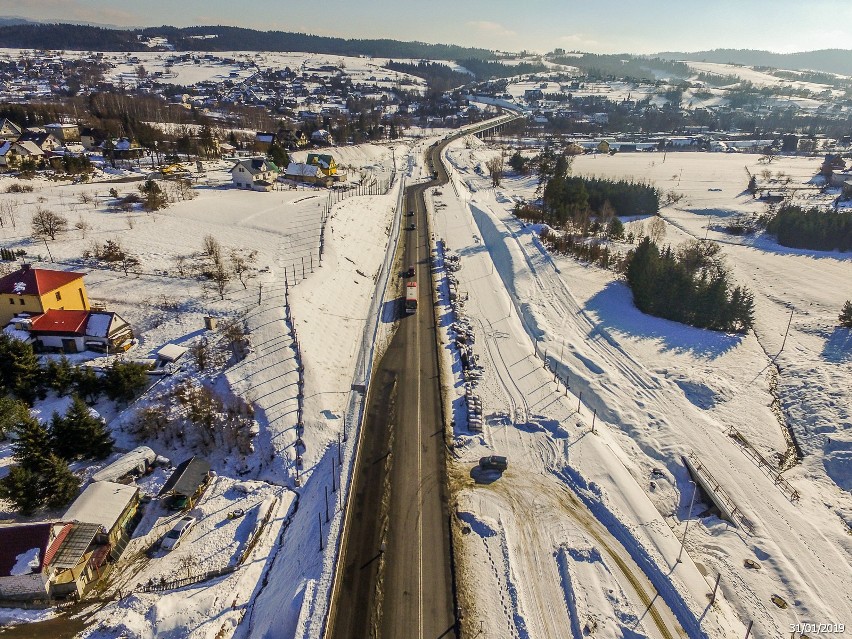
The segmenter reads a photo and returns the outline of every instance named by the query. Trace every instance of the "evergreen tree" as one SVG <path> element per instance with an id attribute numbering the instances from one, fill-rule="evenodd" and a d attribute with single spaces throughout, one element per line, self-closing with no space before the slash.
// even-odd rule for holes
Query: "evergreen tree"
<path id="1" fill-rule="evenodd" d="M 847 328 L 852 328 L 852 301 L 847 300 L 844 305 L 842 310 L 839 316 L 839 320 L 840 326 Z"/>
<path id="2" fill-rule="evenodd" d="M 38 391 L 40 367 L 31 345 L 21 340 L 16 339 L 0 331 L 0 386 L 0 391 L 4 390 L 11 393 L 31 405 L 35 399 Z"/>
<path id="3" fill-rule="evenodd" d="M 9 470 L 8 475 L 0 480 L 0 498 L 11 502 L 16 510 L 24 515 L 31 515 L 42 503 L 41 477 L 38 473 L 19 465 L 14 465 Z"/>
<path id="4" fill-rule="evenodd" d="M 608 228 L 608 235 L 610 239 L 615 240 L 621 240 L 624 236 L 624 224 L 617 218 L 613 218 L 610 222 Z"/>
<path id="5" fill-rule="evenodd" d="M 106 373 L 104 381 L 106 393 L 109 398 L 115 401 L 129 402 L 148 384 L 147 367 L 133 362 L 123 362 L 116 360 Z"/>
<path id="6" fill-rule="evenodd" d="M 64 397 L 70 389 L 74 381 L 74 369 L 66 356 L 64 354 L 58 361 L 54 359 L 49 360 L 46 369 L 47 384 L 56 392 L 59 397 Z"/>
<path id="7" fill-rule="evenodd" d="M 91 403 L 95 402 L 102 392 L 104 384 L 92 368 L 88 366 L 79 366 L 75 368 L 74 377 L 74 382 L 75 392 Z"/>
<path id="8" fill-rule="evenodd" d="M 80 487 L 80 480 L 70 469 L 67 462 L 55 454 L 51 453 L 46 460 L 40 480 L 40 488 L 44 503 L 47 507 L 52 509 L 64 507 L 77 495 Z"/>
<path id="9" fill-rule="evenodd" d="M 267 154 L 275 165 L 281 170 L 285 170 L 289 164 L 289 154 L 285 148 L 277 144 L 273 143 L 269 148 Z"/>
<path id="10" fill-rule="evenodd" d="M 13 429 L 17 438 L 12 445 L 15 460 L 24 468 L 37 473 L 41 471 L 47 457 L 51 453 L 50 437 L 48 432 L 34 417 L 28 416 Z"/>
<path id="11" fill-rule="evenodd" d="M 91 414 L 90 408 L 86 404 L 79 396 L 75 396 L 64 417 L 60 417 L 56 412 L 53 417 L 50 432 L 53 451 L 64 459 L 70 460 L 80 458 L 104 458 L 112 452 L 113 441 L 108 434 L 102 421 Z"/>
<path id="12" fill-rule="evenodd" d="M 30 416 L 28 406 L 23 402 L 7 396 L 0 396 L 0 440 L 5 439 L 10 432 Z"/>

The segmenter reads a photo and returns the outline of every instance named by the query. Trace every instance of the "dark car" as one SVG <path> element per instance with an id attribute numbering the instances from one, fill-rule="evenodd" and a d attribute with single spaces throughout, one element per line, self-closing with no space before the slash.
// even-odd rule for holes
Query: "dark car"
<path id="1" fill-rule="evenodd" d="M 416 226 L 414 222 L 412 222 L 409 226 L 409 230 L 415 230 L 416 228 Z"/>
<path id="2" fill-rule="evenodd" d="M 414 210 L 409 210 L 408 215 L 409 216 L 414 216 L 415 214 Z"/>
<path id="3" fill-rule="evenodd" d="M 480 467 L 486 470 L 492 470 L 505 471 L 508 466 L 508 459 L 504 456 L 493 455 L 481 458 L 479 463 Z"/>
<path id="4" fill-rule="evenodd" d="M 414 265 L 409 265 L 409 266 L 406 272 L 406 277 L 414 277 L 415 275 L 415 269 Z"/>

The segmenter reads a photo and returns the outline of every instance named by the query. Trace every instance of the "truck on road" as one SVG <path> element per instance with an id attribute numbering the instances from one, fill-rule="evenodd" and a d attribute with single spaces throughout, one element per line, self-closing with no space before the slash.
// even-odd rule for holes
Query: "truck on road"
<path id="1" fill-rule="evenodd" d="M 416 282 L 408 282 L 406 285 L 405 310 L 406 314 L 415 314 L 417 307 L 417 286 Z"/>

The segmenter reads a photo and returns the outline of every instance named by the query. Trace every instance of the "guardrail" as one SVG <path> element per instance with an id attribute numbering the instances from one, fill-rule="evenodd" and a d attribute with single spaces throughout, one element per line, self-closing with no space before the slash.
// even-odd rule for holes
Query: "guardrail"
<path id="1" fill-rule="evenodd" d="M 352 438 L 351 452 L 346 451 L 350 462 L 341 468 L 340 484 L 339 488 L 344 505 L 342 526 L 334 544 L 334 556 L 331 586 L 326 592 L 325 605 L 315 599 L 315 604 L 326 609 L 320 611 L 322 622 L 321 636 L 325 636 L 333 609 L 332 602 L 336 600 L 341 586 L 342 558 L 341 552 L 349 533 L 351 500 L 349 499 L 354 471 L 358 464 L 360 454 L 364 406 L 372 373 L 375 356 L 376 338 L 387 293 L 387 286 L 391 270 L 399 245 L 399 229 L 402 222 L 403 200 L 405 181 L 403 176 L 400 182 L 399 194 L 391 228 L 389 246 L 376 280 L 375 291 L 368 312 L 361 344 L 353 378 L 353 387 L 347 407 L 347 421 L 344 425 L 344 442 Z"/>

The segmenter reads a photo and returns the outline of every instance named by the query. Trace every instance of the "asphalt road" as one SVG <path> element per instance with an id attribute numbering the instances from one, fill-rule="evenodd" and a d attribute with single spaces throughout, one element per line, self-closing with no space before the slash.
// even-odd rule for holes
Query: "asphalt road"
<path id="1" fill-rule="evenodd" d="M 325 632 L 327 639 L 433 639 L 458 637 L 454 605 L 447 488 L 445 435 L 443 425 L 434 306 L 434 285 L 431 272 L 431 246 L 423 190 L 446 183 L 448 175 L 438 159 L 445 142 L 429 147 L 429 168 L 437 173 L 436 179 L 409 187 L 404 196 L 403 247 L 399 278 L 405 280 L 403 271 L 414 264 L 420 306 L 414 315 L 405 315 L 402 298 L 397 300 L 397 315 L 400 324 L 385 355 L 374 370 L 369 390 L 359 456 L 352 486 L 346 531 L 342 542 L 340 583 Z M 413 219 L 417 228 L 408 230 Z"/>
<path id="2" fill-rule="evenodd" d="M 414 315 L 405 315 L 402 299 L 397 300 L 399 328 L 372 377 L 359 459 L 352 491 L 351 523 L 343 551 L 342 582 L 326 636 L 333 638 L 433 639 L 457 636 L 453 600 L 449 522 L 446 494 L 445 450 L 434 313 L 434 288 L 431 274 L 430 245 L 423 191 L 435 181 L 408 188 L 404 200 L 402 271 L 414 264 L 420 306 Z M 407 230 L 413 219 L 417 229 Z"/>

